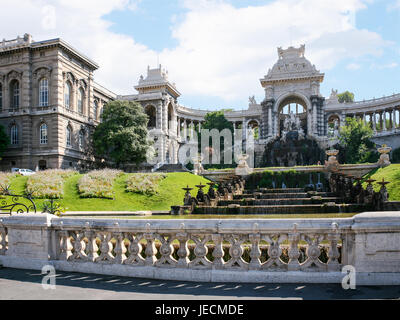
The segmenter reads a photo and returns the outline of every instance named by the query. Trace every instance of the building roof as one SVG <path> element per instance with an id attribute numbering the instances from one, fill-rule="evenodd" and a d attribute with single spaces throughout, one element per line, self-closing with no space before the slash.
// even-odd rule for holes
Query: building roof
<path id="1" fill-rule="evenodd" d="M 263 87 L 269 84 L 279 81 L 297 80 L 306 79 L 311 79 L 316 80 L 322 82 L 325 74 L 319 72 L 314 65 L 313 65 L 304 57 L 305 49 L 305 45 L 302 45 L 298 48 L 292 47 L 292 46 L 287 49 L 283 49 L 280 47 L 277 49 L 279 58 L 271 70 L 270 68 L 267 74 L 264 78 L 260 80 Z"/>

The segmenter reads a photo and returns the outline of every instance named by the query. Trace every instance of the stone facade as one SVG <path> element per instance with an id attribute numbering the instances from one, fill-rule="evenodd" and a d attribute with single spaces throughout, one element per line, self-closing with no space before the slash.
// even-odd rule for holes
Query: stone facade
<path id="1" fill-rule="evenodd" d="M 0 124 L 4 126 L 11 139 L 11 143 L 0 164 L 0 170 L 9 170 L 13 167 L 34 169 L 57 168 L 84 168 L 90 165 L 94 159 L 88 149 L 90 135 L 100 118 L 101 109 L 110 99 L 114 99 L 116 95 L 94 82 L 93 73 L 99 66 L 78 52 L 62 40 L 58 39 L 38 42 L 34 42 L 31 36 L 27 34 L 22 38 L 0 42 L 0 89 L 1 95 Z M 70 138 L 67 145 L 67 127 L 70 132 Z M 66 93 L 70 90 L 68 99 Z"/>
<path id="2" fill-rule="evenodd" d="M 0 123 L 6 128 L 12 143 L 0 163 L 0 170 L 9 170 L 13 167 L 36 169 L 51 168 L 89 168 L 94 160 L 89 147 L 90 135 L 99 120 L 103 105 L 113 99 L 130 100 L 140 102 L 150 119 L 148 125 L 150 133 L 155 139 L 157 157 L 153 164 L 157 166 L 167 163 L 178 164 L 178 151 L 181 146 L 190 142 L 195 130 L 200 130 L 207 111 L 194 109 L 183 106 L 178 101 L 180 94 L 175 84 L 169 80 L 168 73 L 160 66 L 154 69 L 147 68 L 147 77 L 141 76 L 135 88 L 139 93 L 126 96 L 118 96 L 94 82 L 93 73 L 99 66 L 60 39 L 34 42 L 29 34 L 21 38 L 0 42 Z M 400 94 L 382 98 L 350 103 L 339 103 L 336 90 L 327 99 L 320 94 L 320 86 L 325 77 L 305 57 L 305 45 L 298 48 L 278 49 L 278 60 L 260 81 L 266 96 L 259 104 L 254 97 L 249 97 L 249 105 L 241 111 L 225 112 L 226 118 L 233 123 L 235 130 L 242 128 L 242 139 L 244 151 L 250 135 L 255 140 L 255 165 L 260 164 L 266 146 L 275 139 L 285 140 L 294 129 L 301 138 L 311 139 L 317 142 L 320 148 L 324 149 L 335 143 L 335 134 L 347 116 L 361 118 L 373 127 L 375 143 L 385 143 L 394 149 L 400 146 Z M 47 126 L 47 137 L 43 137 L 43 124 Z M 43 79 L 47 80 L 47 101 L 45 92 L 46 84 Z M 66 91 L 70 90 L 69 100 L 66 97 Z"/>

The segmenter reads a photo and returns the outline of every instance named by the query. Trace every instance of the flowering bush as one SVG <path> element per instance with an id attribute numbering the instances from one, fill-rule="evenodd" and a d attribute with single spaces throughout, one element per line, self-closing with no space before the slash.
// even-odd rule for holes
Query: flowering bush
<path id="1" fill-rule="evenodd" d="M 166 174 L 156 173 L 147 174 L 143 173 L 137 173 L 130 175 L 126 181 L 126 190 L 129 192 L 152 195 L 157 193 L 158 186 L 160 181 L 166 177 Z"/>
<path id="2" fill-rule="evenodd" d="M 123 173 L 122 171 L 109 169 L 105 169 L 103 170 L 95 170 L 88 173 L 83 176 L 78 182 L 78 190 L 81 198 L 104 198 L 113 199 L 114 197 L 113 184 L 115 179 Z"/>
<path id="3" fill-rule="evenodd" d="M 5 190 L 9 189 L 10 185 L 10 180 L 17 175 L 14 173 L 12 173 L 0 172 L 0 195 L 2 195 L 6 193 Z"/>
<path id="4" fill-rule="evenodd" d="M 51 170 L 40 171 L 35 174 L 28 177 L 27 182 L 26 189 L 26 193 L 31 194 L 35 198 L 44 198 L 51 199 L 62 198 L 63 194 L 63 186 L 65 180 L 73 175 L 77 174 L 77 171 L 71 170 L 49 169 Z"/>

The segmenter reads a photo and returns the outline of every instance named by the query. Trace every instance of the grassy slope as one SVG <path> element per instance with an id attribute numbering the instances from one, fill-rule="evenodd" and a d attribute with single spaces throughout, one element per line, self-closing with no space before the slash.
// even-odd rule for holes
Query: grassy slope
<path id="1" fill-rule="evenodd" d="M 367 174 L 362 178 L 371 178 L 377 181 L 373 183 L 375 192 L 380 189 L 380 185 L 376 183 L 382 180 L 383 177 L 385 181 L 391 182 L 386 185 L 389 193 L 389 200 L 394 201 L 400 201 L 400 164 L 391 164 L 390 166 L 383 168 L 376 169 Z M 366 183 L 364 183 L 363 186 L 366 187 Z"/>
<path id="2" fill-rule="evenodd" d="M 125 180 L 129 174 L 125 174 L 115 180 L 114 184 L 115 200 L 91 198 L 87 199 L 80 199 L 77 188 L 77 182 L 82 175 L 76 175 L 66 180 L 64 184 L 64 197 L 60 202 L 63 207 L 68 211 L 127 211 L 156 210 L 169 210 L 172 205 L 182 205 L 185 191 L 181 188 L 188 186 L 193 187 L 201 182 L 204 183 L 209 181 L 202 177 L 186 173 L 168 173 L 166 178 L 162 180 L 159 186 L 159 193 L 153 196 L 149 196 L 125 192 Z M 24 194 L 24 190 L 26 185 L 27 177 L 16 177 L 11 182 L 11 188 L 14 194 Z M 44 200 L 35 200 L 35 202 L 40 209 Z M 197 187 L 191 192 L 194 197 L 197 192 Z M 208 191 L 208 186 L 203 190 Z"/>

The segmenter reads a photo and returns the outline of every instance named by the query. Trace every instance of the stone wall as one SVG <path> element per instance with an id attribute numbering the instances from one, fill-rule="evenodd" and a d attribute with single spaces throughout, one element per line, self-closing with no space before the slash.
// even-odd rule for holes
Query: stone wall
<path id="1" fill-rule="evenodd" d="M 355 266 L 357 285 L 400 285 L 400 212 L 376 212 L 359 214 L 351 218 L 307 219 L 280 219 L 186 220 L 115 220 L 59 218 L 44 214 L 11 216 L 0 218 L 0 263 L 6 267 L 40 270 L 44 265 L 54 265 L 56 270 L 161 279 L 213 282 L 303 283 L 341 283 L 344 276 L 341 271 L 343 266 L 350 265 Z"/>

